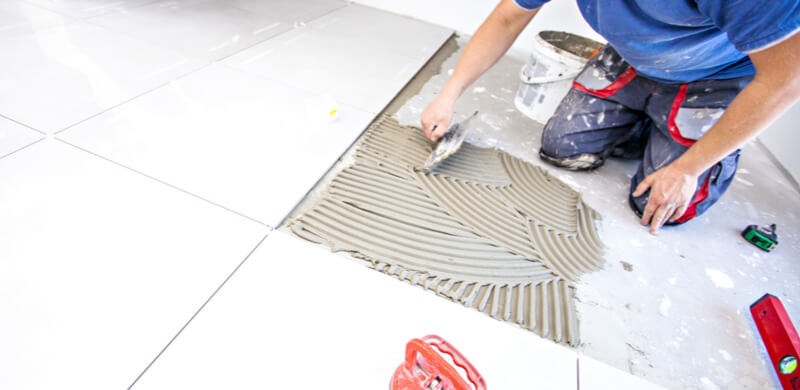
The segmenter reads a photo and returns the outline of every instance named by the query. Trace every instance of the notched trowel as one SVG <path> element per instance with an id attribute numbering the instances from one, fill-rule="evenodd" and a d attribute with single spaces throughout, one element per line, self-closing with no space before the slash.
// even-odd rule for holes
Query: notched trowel
<path id="1" fill-rule="evenodd" d="M 427 173 L 433 168 L 458 151 L 466 137 L 468 126 L 471 120 L 477 116 L 478 112 L 477 109 L 472 115 L 460 122 L 453 124 L 446 132 L 438 142 L 434 150 L 425 163 L 421 170 Z"/>

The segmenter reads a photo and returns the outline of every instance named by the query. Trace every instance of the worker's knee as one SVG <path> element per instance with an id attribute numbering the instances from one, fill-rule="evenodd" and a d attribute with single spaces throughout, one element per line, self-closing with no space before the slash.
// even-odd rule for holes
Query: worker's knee
<path id="1" fill-rule="evenodd" d="M 722 195 L 726 192 L 733 180 L 737 169 L 740 151 L 738 149 L 724 158 L 699 176 L 697 186 L 685 213 L 675 221 L 665 223 L 670 226 L 684 223 L 704 213 L 719 200 Z M 649 200 L 649 191 L 638 197 L 634 197 L 633 193 L 638 186 L 647 176 L 656 171 L 655 167 L 647 166 L 644 160 L 631 180 L 629 199 L 629 205 L 637 216 L 642 216 Z"/>
<path id="2" fill-rule="evenodd" d="M 640 174 L 637 172 L 632 178 L 628 197 L 628 201 L 629 205 L 636 216 L 640 218 L 642 217 L 647 203 L 649 198 L 649 192 L 643 195 L 638 197 L 634 197 L 633 194 L 643 178 L 639 178 Z"/>
<path id="3" fill-rule="evenodd" d="M 584 152 L 580 146 L 570 134 L 566 134 L 557 130 L 557 127 L 551 127 L 552 120 L 545 128 L 542 135 L 542 142 L 539 154 L 543 161 L 547 162 L 556 166 L 574 170 L 586 170 L 593 169 L 601 165 L 603 160 L 598 154 Z"/>
<path id="4" fill-rule="evenodd" d="M 551 126 L 552 121 L 545 126 L 542 134 L 541 145 L 541 152 L 544 153 L 553 158 L 561 158 L 576 154 L 574 142 L 566 135 Z"/>
<path id="5" fill-rule="evenodd" d="M 640 196 L 636 197 L 633 194 L 645 176 L 639 172 L 633 176 L 628 197 L 628 202 L 631 209 L 638 218 L 642 217 L 646 208 L 649 198 L 649 191 Z M 714 203 L 717 199 L 702 199 L 706 202 L 701 209 L 697 209 L 697 203 L 693 202 L 691 206 L 691 210 L 687 210 L 681 218 L 676 221 L 667 221 L 664 225 L 678 225 L 687 222 L 703 212 Z M 693 200 L 697 198 L 697 194 L 694 194 Z"/>

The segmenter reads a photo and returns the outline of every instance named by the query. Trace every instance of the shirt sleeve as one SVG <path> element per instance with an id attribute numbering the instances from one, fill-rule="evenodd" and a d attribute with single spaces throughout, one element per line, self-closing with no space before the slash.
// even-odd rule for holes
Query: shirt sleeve
<path id="1" fill-rule="evenodd" d="M 717 27 L 728 35 L 728 39 L 740 52 L 751 52 L 766 48 L 788 38 L 800 30 L 800 0 L 696 0 L 699 11 L 709 17 Z"/>
<path id="2" fill-rule="evenodd" d="M 532 10 L 540 7 L 546 3 L 550 1 L 551 0 L 513 0 L 517 6 L 518 6 L 523 9 L 528 10 Z"/>

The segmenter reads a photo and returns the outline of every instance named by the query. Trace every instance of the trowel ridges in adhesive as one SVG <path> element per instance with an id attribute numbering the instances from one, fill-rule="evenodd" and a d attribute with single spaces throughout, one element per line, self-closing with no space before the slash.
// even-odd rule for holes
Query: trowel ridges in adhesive
<path id="1" fill-rule="evenodd" d="M 513 185 L 502 190 L 505 197 L 523 213 L 553 229 L 569 233 L 576 233 L 578 218 L 578 206 L 580 199 L 579 194 L 564 184 L 551 177 L 542 169 L 531 165 L 511 156 L 503 154 L 503 163 L 506 170 L 512 179 Z"/>
<path id="2" fill-rule="evenodd" d="M 440 242 L 446 239 L 446 234 L 429 231 L 415 227 L 406 227 L 400 228 L 393 226 L 384 218 L 370 218 L 370 213 L 359 213 L 347 209 L 347 205 L 338 205 L 333 201 L 323 205 L 300 224 L 293 226 L 294 232 L 303 235 L 298 228 L 321 237 L 315 241 L 326 244 L 336 250 L 351 250 L 355 247 L 363 255 L 373 258 L 385 258 L 389 260 L 386 264 L 398 265 L 410 270 L 427 272 L 443 278 L 487 283 L 498 282 L 527 282 L 533 280 L 550 280 L 555 276 L 544 264 L 531 261 L 485 242 L 478 240 L 455 240 L 445 243 Z M 343 213 L 356 213 L 348 224 L 342 220 Z"/>
<path id="3" fill-rule="evenodd" d="M 602 257 L 603 247 L 593 228 L 587 227 L 594 222 L 590 220 L 591 212 L 580 212 L 578 234 L 568 234 L 551 229 L 545 225 L 531 220 L 531 230 L 535 244 L 541 251 L 549 266 L 553 268 L 558 274 L 574 280 L 582 274 L 601 268 L 603 262 Z"/>
<path id="4" fill-rule="evenodd" d="M 490 239 L 495 243 L 527 258 L 540 259 L 540 255 L 531 244 L 527 220 L 521 216 L 495 192 L 487 187 L 467 182 L 461 182 L 433 175 L 429 176 L 420 175 L 418 179 L 429 195 L 436 200 L 447 212 L 472 229 L 478 235 Z"/>
<path id="5" fill-rule="evenodd" d="M 487 185 L 495 187 L 507 186 L 511 184 L 511 180 L 503 167 L 499 151 L 492 149 L 480 148 L 464 142 L 456 154 L 451 156 L 432 169 L 431 173 L 456 180 Z"/>
<path id="6" fill-rule="evenodd" d="M 433 149 L 419 129 L 401 126 L 392 118 L 384 116 L 375 121 L 356 144 L 353 163 L 335 175 L 318 201 L 288 223 L 292 232 L 303 238 L 349 254 L 368 263 L 374 269 L 480 311 L 496 319 L 516 324 L 545 338 L 572 345 L 580 343 L 574 305 L 574 283 L 580 275 L 601 267 L 603 247 L 595 229 L 596 213 L 584 204 L 577 193 L 542 170 L 497 150 L 480 148 L 465 144 L 461 150 L 428 174 L 418 171 Z"/>

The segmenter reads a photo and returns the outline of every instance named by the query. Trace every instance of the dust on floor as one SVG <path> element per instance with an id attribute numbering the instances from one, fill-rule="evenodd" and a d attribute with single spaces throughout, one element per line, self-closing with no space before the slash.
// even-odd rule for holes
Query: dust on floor
<path id="1" fill-rule="evenodd" d="M 603 216 L 601 236 L 607 247 L 605 269 L 584 275 L 577 285 L 577 307 L 582 344 L 577 348 L 589 356 L 669 388 L 694 389 L 713 389 L 722 388 L 761 389 L 778 387 L 761 341 L 749 315 L 748 306 L 767 291 L 779 296 L 796 324 L 800 319 L 800 208 L 800 194 L 758 141 L 744 146 L 735 182 L 718 203 L 704 215 L 685 225 L 664 229 L 658 237 L 650 236 L 626 204 L 630 178 L 639 162 L 613 159 L 594 172 L 571 172 L 551 167 L 540 161 L 537 154 L 543 125 L 530 120 L 514 108 L 513 100 L 520 81 L 519 72 L 527 55 L 516 53 L 505 57 L 460 98 L 456 106 L 456 113 L 465 114 L 481 110 L 466 141 L 482 147 L 497 147 L 523 160 L 543 168 L 581 193 L 582 199 Z M 448 52 L 438 54 L 387 110 L 404 125 L 417 125 L 423 109 L 441 89 L 468 38 L 462 36 Z M 781 245 L 768 255 L 743 240 L 738 233 L 747 225 L 777 223 Z"/>

